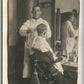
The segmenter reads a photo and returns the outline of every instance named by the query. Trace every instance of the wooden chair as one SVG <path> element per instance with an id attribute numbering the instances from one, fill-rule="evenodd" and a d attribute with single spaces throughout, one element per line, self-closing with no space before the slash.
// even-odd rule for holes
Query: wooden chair
<path id="1" fill-rule="evenodd" d="M 42 53 L 41 51 L 35 50 L 35 54 L 30 57 L 31 58 L 32 68 L 32 73 L 35 72 L 33 73 L 38 73 L 38 77 L 41 82 L 42 80 L 45 81 L 46 84 L 52 84 L 56 82 L 57 82 L 58 77 L 57 74 L 58 76 L 57 68 L 56 70 L 53 66 L 53 63 L 55 63 L 63 59 L 59 58 L 58 60 L 53 61 L 53 59 L 51 55 L 53 55 L 49 52 Z"/>

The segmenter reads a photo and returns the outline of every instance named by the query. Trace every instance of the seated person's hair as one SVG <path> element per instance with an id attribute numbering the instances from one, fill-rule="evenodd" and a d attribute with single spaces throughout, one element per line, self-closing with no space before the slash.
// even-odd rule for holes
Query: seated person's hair
<path id="1" fill-rule="evenodd" d="M 39 35 L 45 32 L 45 34 L 47 30 L 47 26 L 44 24 L 39 24 L 37 27 L 37 31 L 38 35 Z"/>

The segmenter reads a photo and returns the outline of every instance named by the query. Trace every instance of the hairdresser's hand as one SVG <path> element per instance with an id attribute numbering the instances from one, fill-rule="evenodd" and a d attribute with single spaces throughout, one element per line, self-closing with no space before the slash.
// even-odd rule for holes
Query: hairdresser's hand
<path id="1" fill-rule="evenodd" d="M 28 33 L 32 33 L 36 30 L 35 29 L 31 29 L 31 28 L 27 30 L 27 35 Z"/>
<path id="2" fill-rule="evenodd" d="M 62 57 L 58 57 L 58 58 L 51 62 L 51 64 L 56 63 L 62 61 L 63 58 Z"/>

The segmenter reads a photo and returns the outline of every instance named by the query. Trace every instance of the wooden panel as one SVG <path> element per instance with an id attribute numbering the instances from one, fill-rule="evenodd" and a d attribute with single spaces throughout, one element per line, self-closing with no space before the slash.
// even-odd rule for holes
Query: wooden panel
<path id="1" fill-rule="evenodd" d="M 59 7 L 57 10 L 56 17 L 56 41 L 60 41 L 60 35 L 61 23 L 61 15 Z"/>
<path id="2" fill-rule="evenodd" d="M 17 0 L 9 0 L 8 5 L 9 3 L 8 8 L 8 39 L 9 37 L 8 42 L 10 46 L 15 46 L 17 37 L 16 31 L 17 27 L 17 2 L 16 4 Z"/>
<path id="3" fill-rule="evenodd" d="M 60 35 L 61 38 L 60 38 L 62 41 L 62 32 L 63 28 L 62 30 L 62 25 L 65 21 L 69 19 L 69 16 L 71 12 L 64 12 L 66 13 L 61 13 L 61 22 L 60 26 L 61 24 Z"/>
<path id="4" fill-rule="evenodd" d="M 51 9 L 52 7 L 51 11 L 52 9 L 51 14 L 52 12 L 51 17 L 52 15 L 51 24 L 52 32 L 52 36 L 51 40 L 53 40 L 51 42 L 53 50 L 55 51 L 55 47 L 56 35 L 56 21 L 55 17 L 56 19 L 55 12 L 55 0 L 52 0 L 51 3 Z"/>

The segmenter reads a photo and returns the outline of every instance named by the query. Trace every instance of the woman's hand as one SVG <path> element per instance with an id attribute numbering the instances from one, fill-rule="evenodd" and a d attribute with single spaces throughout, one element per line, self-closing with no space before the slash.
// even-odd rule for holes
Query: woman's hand
<path id="1" fill-rule="evenodd" d="M 32 33 L 36 30 L 31 28 L 27 30 L 27 35 L 28 33 Z"/>
<path id="2" fill-rule="evenodd" d="M 27 34 L 32 32 L 31 31 L 31 30 L 27 30 Z"/>

